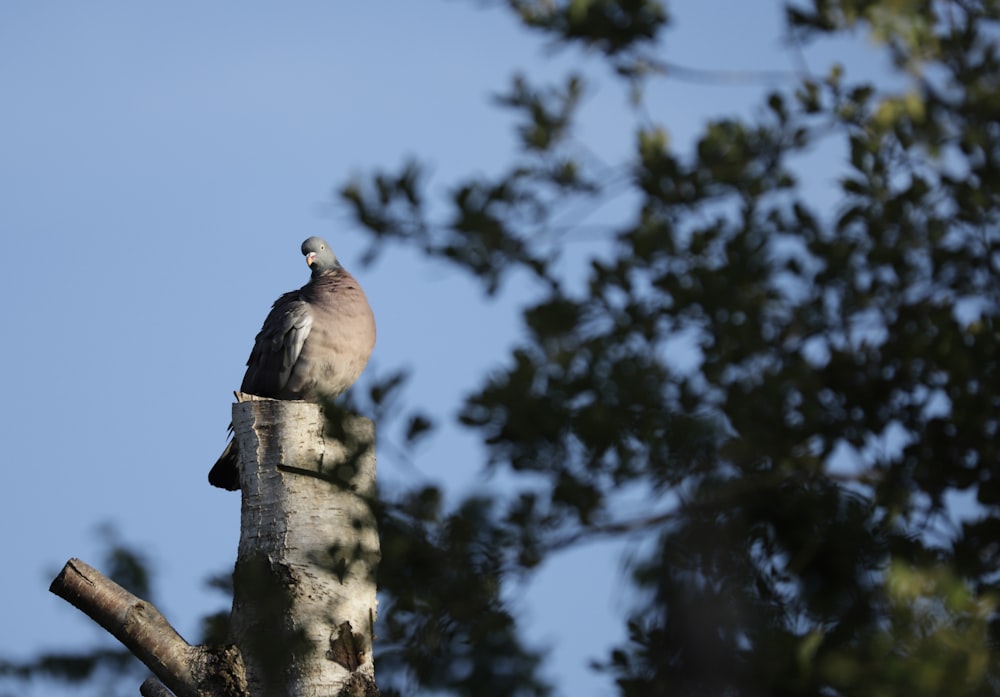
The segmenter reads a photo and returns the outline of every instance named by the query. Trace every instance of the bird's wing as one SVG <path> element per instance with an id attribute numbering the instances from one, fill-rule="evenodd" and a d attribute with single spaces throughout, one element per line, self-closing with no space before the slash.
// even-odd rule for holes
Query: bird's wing
<path id="1" fill-rule="evenodd" d="M 285 394 L 289 379 L 313 325 L 313 315 L 310 305 L 303 296 L 300 289 L 283 295 L 275 302 L 255 340 L 255 344 L 247 362 L 247 371 L 241 386 L 241 391 L 260 396 L 280 399 L 299 398 L 300 394 Z"/>

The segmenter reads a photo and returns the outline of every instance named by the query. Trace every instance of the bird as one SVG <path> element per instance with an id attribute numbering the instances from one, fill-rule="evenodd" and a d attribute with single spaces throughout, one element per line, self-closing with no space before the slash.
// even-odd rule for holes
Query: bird
<path id="1" fill-rule="evenodd" d="M 311 271 L 310 281 L 300 288 L 283 294 L 275 301 L 258 334 L 248 360 L 240 391 L 265 398 L 318 402 L 338 396 L 351 387 L 364 370 L 375 344 L 376 334 L 374 316 L 365 294 L 358 282 L 342 265 L 326 241 L 313 235 L 302 243 L 301 250 Z M 207 476 L 211 485 L 228 490 L 239 490 L 238 444 L 232 439 Z"/>

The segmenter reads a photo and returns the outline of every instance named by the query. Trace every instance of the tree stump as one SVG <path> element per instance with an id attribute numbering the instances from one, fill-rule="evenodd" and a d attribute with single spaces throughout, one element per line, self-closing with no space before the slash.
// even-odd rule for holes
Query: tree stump
<path id="1" fill-rule="evenodd" d="M 234 436 L 239 443 L 242 498 L 241 532 L 235 573 L 230 638 L 243 655 L 250 695 L 293 695 L 297 697 L 377 694 L 372 656 L 373 627 L 376 615 L 376 571 L 380 548 L 371 503 L 375 494 L 374 424 L 368 419 L 328 405 L 325 416 L 319 405 L 305 402 L 272 400 L 240 395 L 233 409 Z"/>

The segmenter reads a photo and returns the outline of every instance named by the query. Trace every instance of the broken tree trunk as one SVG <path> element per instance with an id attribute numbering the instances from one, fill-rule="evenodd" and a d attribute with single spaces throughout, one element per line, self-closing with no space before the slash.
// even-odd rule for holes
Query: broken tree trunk
<path id="1" fill-rule="evenodd" d="M 375 573 L 380 549 L 371 504 L 375 491 L 374 427 L 371 420 L 328 407 L 329 423 L 317 405 L 304 402 L 261 399 L 243 395 L 233 409 L 233 429 L 239 446 L 241 487 L 243 495 L 241 536 L 235 573 L 230 638 L 243 656 L 250 695 L 288 695 L 298 697 L 375 693 L 372 645 L 376 607 Z"/>
<path id="2" fill-rule="evenodd" d="M 240 395 L 233 409 L 233 429 L 239 445 L 242 495 L 241 535 L 234 578 L 234 599 L 230 625 L 230 647 L 189 646 L 151 604 L 139 599 L 79 560 L 69 560 L 50 589 L 79 608 L 122 642 L 179 697 L 370 697 L 377 694 L 371 648 L 376 610 L 375 573 L 379 555 L 379 544 L 371 504 L 375 491 L 374 427 L 371 421 L 329 405 L 325 416 L 317 404 L 272 400 Z M 161 687 L 148 680 L 142 694 L 160 694 Z"/>

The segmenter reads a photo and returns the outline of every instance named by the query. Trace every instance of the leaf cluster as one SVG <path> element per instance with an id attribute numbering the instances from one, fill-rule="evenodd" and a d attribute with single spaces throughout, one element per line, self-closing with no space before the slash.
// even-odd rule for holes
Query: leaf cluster
<path id="1" fill-rule="evenodd" d="M 709 121 L 689 154 L 670 149 L 666 124 L 637 117 L 633 158 L 616 169 L 597 165 L 573 145 L 583 79 L 574 75 L 561 87 L 531 86 L 520 76 L 502 102 L 518 119 L 523 155 L 507 173 L 457 183 L 452 215 L 434 221 L 424 205 L 410 205 L 396 218 L 396 201 L 423 201 L 422 183 L 380 174 L 343 192 L 359 223 L 381 238 L 391 237 L 465 269 L 493 294 L 522 271 L 537 280 L 537 298 L 523 308 L 524 334 L 502 369 L 489 373 L 460 410 L 459 421 L 483 439 L 488 469 L 515 486 L 434 514 L 436 520 L 474 520 L 475 535 L 489 551 L 491 584 L 511 583 L 560 549 L 600 536 L 640 541 L 629 568 L 636 601 L 625 621 L 630 639 L 599 663 L 625 695 L 692 694 L 992 694 L 1000 683 L 996 650 L 1000 627 L 995 611 L 998 575 L 1000 386 L 1000 227 L 996 4 L 817 0 L 788 8 L 789 30 L 802 42 L 863 28 L 882 43 L 907 80 L 903 90 L 847 79 L 839 68 L 765 96 L 757 115 Z M 620 49 L 651 45 L 667 13 L 638 10 L 640 2 L 519 3 L 524 22 L 561 43 L 597 48 L 614 67 Z M 575 231 L 557 231 L 561 214 L 581 200 L 599 201 L 624 180 L 632 210 L 607 231 L 609 251 L 572 270 L 556 262 Z M 832 205 L 808 197 L 800 180 L 818 142 L 843 153 Z M 427 579 L 464 571 L 446 561 L 454 543 L 461 563 L 482 572 L 462 544 L 417 526 L 428 547 L 406 561 L 411 571 L 428 559 Z M 427 593 L 427 580 L 417 574 L 408 593 Z M 956 511 L 958 494 L 971 503 Z"/>

